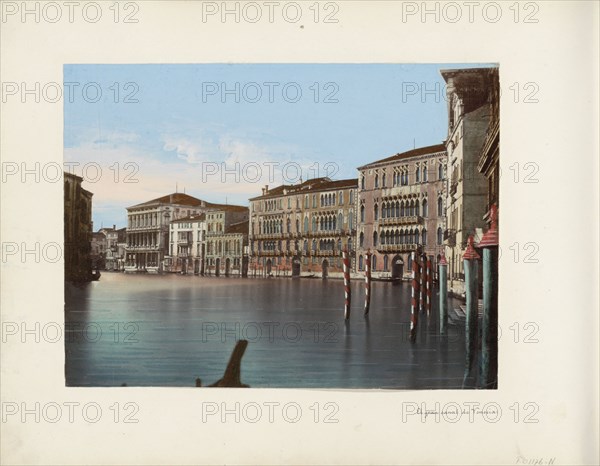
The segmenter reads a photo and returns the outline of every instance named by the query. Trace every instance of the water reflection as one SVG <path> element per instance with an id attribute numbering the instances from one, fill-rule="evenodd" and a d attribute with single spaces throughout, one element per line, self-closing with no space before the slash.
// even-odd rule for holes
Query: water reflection
<path id="1" fill-rule="evenodd" d="M 359 281 L 352 282 L 352 313 L 349 321 L 345 321 L 343 284 L 340 280 L 282 279 L 243 279 L 170 275 L 162 276 L 129 275 L 105 273 L 100 281 L 81 288 L 69 287 L 66 292 L 65 326 L 72 329 L 66 342 L 66 381 L 71 386 L 193 386 L 198 376 L 206 386 L 221 378 L 236 340 L 246 339 L 250 342 L 242 362 L 242 382 L 254 387 L 347 388 L 460 388 L 464 369 L 464 338 L 439 337 L 436 299 L 432 298 L 433 304 L 430 316 L 421 315 L 417 343 L 411 344 L 408 339 L 410 316 L 410 286 L 373 281 L 370 314 L 364 318 L 364 283 Z"/>

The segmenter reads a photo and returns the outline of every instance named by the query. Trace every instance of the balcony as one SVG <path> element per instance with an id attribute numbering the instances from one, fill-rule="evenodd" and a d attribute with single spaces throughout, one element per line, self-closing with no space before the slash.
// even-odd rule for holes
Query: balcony
<path id="1" fill-rule="evenodd" d="M 281 239 L 288 236 L 286 235 L 288 234 L 280 233 L 272 233 L 266 234 L 262 233 L 264 234 L 251 235 L 252 238 L 256 240 L 267 239 Z"/>
<path id="2" fill-rule="evenodd" d="M 447 246 L 455 246 L 456 244 L 456 230 L 452 229 L 449 229 L 444 231 L 444 242 L 445 242 Z"/>
<path id="3" fill-rule="evenodd" d="M 315 256 L 320 257 L 327 257 L 336 256 L 340 254 L 340 252 L 339 251 L 331 250 L 318 250 L 312 254 Z"/>
<path id="4" fill-rule="evenodd" d="M 400 217 L 392 217 L 380 218 L 378 221 L 380 226 L 387 225 L 400 225 L 423 224 L 423 217 L 419 216 L 402 216 Z"/>
<path id="5" fill-rule="evenodd" d="M 458 181 L 453 181 L 452 183 L 451 181 L 449 192 L 450 196 L 452 196 L 456 194 L 458 185 Z"/>
<path id="6" fill-rule="evenodd" d="M 413 252 L 417 250 L 418 244 L 414 243 L 405 243 L 403 244 L 388 244 L 380 245 L 375 248 L 378 252 L 383 253 L 394 253 Z"/>

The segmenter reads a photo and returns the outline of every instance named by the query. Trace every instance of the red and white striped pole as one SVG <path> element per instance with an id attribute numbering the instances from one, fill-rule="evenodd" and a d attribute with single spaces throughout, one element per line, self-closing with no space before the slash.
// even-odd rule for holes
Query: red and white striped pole
<path id="1" fill-rule="evenodd" d="M 344 283 L 345 291 L 345 301 L 344 316 L 347 321 L 350 317 L 351 299 L 350 276 L 350 272 L 349 255 L 347 249 L 342 252 L 343 266 Z"/>
<path id="2" fill-rule="evenodd" d="M 428 257 L 427 262 L 427 306 L 426 304 L 427 314 L 429 315 L 431 311 L 431 299 L 433 284 L 433 278 L 432 261 Z"/>
<path id="3" fill-rule="evenodd" d="M 421 261 L 420 266 L 420 270 L 421 274 L 420 279 L 420 311 L 424 314 L 426 311 L 426 301 L 427 299 L 426 294 L 427 272 L 426 265 L 427 261 L 427 257 L 423 252 L 420 256 Z"/>
<path id="4" fill-rule="evenodd" d="M 410 340 L 411 343 L 416 342 L 416 337 L 418 322 L 419 303 L 420 283 L 419 262 L 418 264 L 419 253 L 417 249 L 417 252 L 412 252 L 412 288 L 411 311 Z"/>
<path id="5" fill-rule="evenodd" d="M 369 312 L 370 306 L 371 282 L 371 261 L 372 255 L 369 250 L 366 254 L 365 273 L 365 300 L 364 315 L 367 316 Z"/>

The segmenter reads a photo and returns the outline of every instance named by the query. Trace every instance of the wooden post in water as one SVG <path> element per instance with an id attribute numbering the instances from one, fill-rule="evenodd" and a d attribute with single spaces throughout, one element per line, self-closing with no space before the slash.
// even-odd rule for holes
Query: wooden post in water
<path id="1" fill-rule="evenodd" d="M 415 343 L 416 339 L 418 323 L 419 304 L 420 286 L 420 276 L 418 259 L 419 257 L 419 250 L 411 253 L 412 257 L 412 288 L 411 311 L 410 340 L 411 343 Z"/>
<path id="2" fill-rule="evenodd" d="M 448 311 L 447 288 L 447 262 L 443 251 L 441 257 L 439 264 L 439 297 L 440 331 L 441 336 L 446 334 L 448 319 Z"/>
<path id="3" fill-rule="evenodd" d="M 371 262 L 372 254 L 369 249 L 366 254 L 365 271 L 365 301 L 364 314 L 366 317 L 369 313 L 370 306 L 371 284 Z"/>
<path id="4" fill-rule="evenodd" d="M 467 247 L 463 256 L 465 275 L 466 297 L 466 363 L 463 384 L 463 389 L 467 386 L 473 386 L 475 375 L 473 371 L 477 354 L 478 328 L 478 261 L 480 258 L 474 247 L 474 242 L 473 235 L 469 235 Z"/>
<path id="5" fill-rule="evenodd" d="M 342 253 L 343 269 L 344 282 L 345 294 L 345 301 L 344 314 L 345 320 L 349 320 L 350 316 L 351 302 L 350 272 L 350 266 L 348 250 L 344 249 Z"/>
<path id="6" fill-rule="evenodd" d="M 433 285 L 433 277 L 432 262 L 430 258 L 427 258 L 426 262 L 427 266 L 427 293 L 426 291 L 427 299 L 426 306 L 427 314 L 429 315 L 431 311 L 431 297 Z"/>
<path id="7" fill-rule="evenodd" d="M 483 302 L 482 345 L 480 369 L 480 388 L 493 389 L 497 388 L 498 350 L 498 251 L 499 239 L 497 221 L 497 206 L 492 204 L 490 211 L 491 224 L 489 230 L 484 234 L 479 246 L 483 248 Z"/>
<path id="8" fill-rule="evenodd" d="M 209 387 L 242 387 L 246 388 L 249 386 L 241 383 L 241 361 L 248 344 L 248 340 L 239 340 L 235 346 L 224 374 L 222 378 Z"/>
<path id="9" fill-rule="evenodd" d="M 427 300 L 427 257 L 422 251 L 419 255 L 420 264 L 419 262 L 419 275 L 420 279 L 419 290 L 420 290 L 419 297 L 419 312 L 425 313 L 426 304 Z"/>

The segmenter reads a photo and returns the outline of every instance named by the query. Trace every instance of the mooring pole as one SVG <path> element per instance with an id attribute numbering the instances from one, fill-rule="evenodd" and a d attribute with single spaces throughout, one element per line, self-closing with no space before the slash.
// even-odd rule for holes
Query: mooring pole
<path id="1" fill-rule="evenodd" d="M 427 257 L 423 252 L 419 257 L 420 261 L 420 301 L 419 305 L 421 314 L 426 312 L 426 295 L 427 271 L 426 267 Z"/>
<path id="2" fill-rule="evenodd" d="M 433 285 L 433 277 L 432 262 L 430 258 L 427 258 L 427 294 L 426 292 L 427 297 L 427 301 L 426 306 L 428 316 L 429 315 L 431 311 L 431 297 Z"/>
<path id="3" fill-rule="evenodd" d="M 474 242 L 473 235 L 469 235 L 468 242 L 463 258 L 465 274 L 466 296 L 466 362 L 463 386 L 472 385 L 474 381 L 469 379 L 474 378 L 473 371 L 477 354 L 478 320 L 478 260 L 480 257 L 474 247 Z"/>
<path id="4" fill-rule="evenodd" d="M 419 250 L 412 252 L 412 288 L 411 311 L 410 340 L 411 344 L 416 342 L 416 338 L 418 323 L 420 285 L 420 276 L 418 259 L 419 257 Z"/>
<path id="5" fill-rule="evenodd" d="M 371 261 L 372 255 L 370 250 L 366 253 L 365 274 L 365 301 L 364 314 L 366 317 L 369 313 L 370 306 L 371 284 Z"/>
<path id="6" fill-rule="evenodd" d="M 499 239 L 497 221 L 498 217 L 497 208 L 494 203 L 490 210 L 491 225 L 479 244 L 483 249 L 483 305 L 482 342 L 480 380 L 480 387 L 487 389 L 497 389 L 498 349 L 498 251 Z"/>
<path id="7" fill-rule="evenodd" d="M 445 335 L 447 330 L 448 314 L 447 285 L 447 262 L 443 251 L 441 257 L 439 264 L 439 305 L 440 327 L 440 334 Z"/>
<path id="8" fill-rule="evenodd" d="M 344 283 L 345 293 L 345 301 L 344 314 L 345 320 L 349 320 L 350 316 L 351 302 L 350 274 L 349 255 L 347 249 L 342 252 L 343 268 Z"/>

